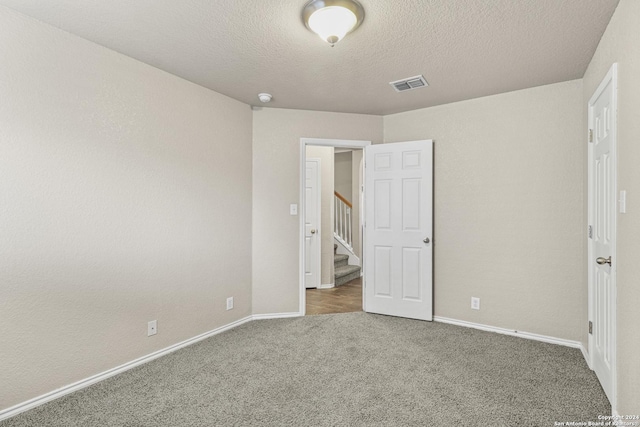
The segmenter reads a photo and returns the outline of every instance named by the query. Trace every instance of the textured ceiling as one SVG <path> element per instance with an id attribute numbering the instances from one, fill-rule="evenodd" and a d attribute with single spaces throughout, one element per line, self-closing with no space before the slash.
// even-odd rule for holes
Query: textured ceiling
<path id="1" fill-rule="evenodd" d="M 0 0 L 3 5 L 218 92 L 252 105 L 258 105 L 257 94 L 264 91 L 273 94 L 272 107 L 375 114 L 388 114 L 568 80 L 582 77 L 619 0 L 362 0 L 366 15 L 362 26 L 332 48 L 306 29 L 301 19 L 301 12 L 307 0 L 135 0 Z M 422 73 L 430 84 L 428 88 L 400 93 L 394 91 L 389 82 Z"/>

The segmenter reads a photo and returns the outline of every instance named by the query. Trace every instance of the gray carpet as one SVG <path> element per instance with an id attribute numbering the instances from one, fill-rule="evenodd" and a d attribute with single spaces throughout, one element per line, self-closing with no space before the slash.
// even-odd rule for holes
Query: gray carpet
<path id="1" fill-rule="evenodd" d="M 2 427 L 37 426 L 432 426 L 553 426 L 555 422 L 596 420 L 599 414 L 610 414 L 610 406 L 593 372 L 589 370 L 579 350 L 450 325 L 359 313 L 350 313 L 251 322 L 0 423 Z"/>

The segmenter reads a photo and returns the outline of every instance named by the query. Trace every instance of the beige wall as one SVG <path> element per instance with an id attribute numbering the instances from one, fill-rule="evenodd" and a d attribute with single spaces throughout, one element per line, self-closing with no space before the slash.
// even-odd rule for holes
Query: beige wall
<path id="1" fill-rule="evenodd" d="M 638 314 L 640 305 L 640 262 L 640 241 L 639 237 L 640 221 L 640 122 L 640 25 L 640 3 L 636 0 L 621 0 L 601 40 L 597 50 L 585 74 L 582 109 L 585 124 L 587 119 L 587 103 L 613 63 L 618 62 L 619 83 L 618 93 L 618 189 L 627 191 L 628 202 L 627 213 L 618 215 L 617 268 L 617 364 L 618 398 L 617 411 L 621 414 L 640 414 L 640 318 Z M 586 165 L 586 154 L 581 161 Z M 586 182 L 586 168 L 583 177 Z"/>
<path id="2" fill-rule="evenodd" d="M 335 190 L 351 202 L 353 202 L 352 189 L 352 151 L 340 153 L 335 153 L 334 182 Z"/>
<path id="3" fill-rule="evenodd" d="M 586 296 L 582 273 L 585 267 L 583 253 L 583 193 L 582 158 L 583 154 L 582 85 L 578 80 L 466 101 L 384 117 L 384 142 L 434 139 L 434 315 L 572 340 L 581 340 L 585 328 Z M 470 309 L 471 296 L 481 298 L 481 311 Z"/>
<path id="4" fill-rule="evenodd" d="M 333 247 L 334 243 L 333 234 L 334 208 L 334 151 L 333 147 L 319 146 L 307 146 L 306 153 L 307 157 L 313 157 L 321 159 L 321 285 L 333 285 L 335 281 L 334 278 L 334 251 Z"/>
<path id="5" fill-rule="evenodd" d="M 254 314 L 299 312 L 299 217 L 289 215 L 289 203 L 299 203 L 300 185 L 300 138 L 315 138 L 369 140 L 379 144 L 382 140 L 382 116 L 265 108 L 254 110 L 253 119 L 253 307 Z"/>
<path id="6" fill-rule="evenodd" d="M 0 410 L 135 359 L 251 314 L 251 111 L 248 106 L 71 35 L 0 7 L 0 50 L 3 60 L 0 69 L 0 282 Z M 158 335 L 147 338 L 147 321 L 158 319 Z M 235 310 L 225 312 L 225 297 L 235 296 Z"/>

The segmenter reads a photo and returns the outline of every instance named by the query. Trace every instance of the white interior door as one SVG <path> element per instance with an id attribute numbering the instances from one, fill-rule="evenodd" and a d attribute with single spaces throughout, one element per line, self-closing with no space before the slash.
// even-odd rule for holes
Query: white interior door
<path id="1" fill-rule="evenodd" d="M 589 163 L 589 225 L 589 288 L 591 333 L 589 343 L 592 365 L 610 402 L 614 405 L 615 379 L 615 353 L 616 271 L 616 258 L 615 254 L 616 230 L 616 122 L 617 109 L 616 104 L 617 76 L 615 63 L 589 102 Z"/>
<path id="2" fill-rule="evenodd" d="M 373 145 L 365 148 L 365 196 L 364 307 L 367 312 L 426 320 L 432 320 L 433 315 L 432 268 L 433 245 L 432 240 L 433 162 L 433 145 L 431 140 Z"/>
<path id="3" fill-rule="evenodd" d="M 321 281 L 320 273 L 321 251 L 320 226 L 320 217 L 321 201 L 320 184 L 321 160 L 318 158 L 309 158 L 306 160 L 305 181 L 305 233 L 304 237 L 305 253 L 305 288 L 319 288 Z"/>

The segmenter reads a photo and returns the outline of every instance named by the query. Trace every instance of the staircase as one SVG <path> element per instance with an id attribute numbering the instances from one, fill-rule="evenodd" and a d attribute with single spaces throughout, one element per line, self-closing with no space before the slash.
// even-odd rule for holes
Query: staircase
<path id="1" fill-rule="evenodd" d="M 360 277 L 361 267 L 357 265 L 348 265 L 348 255 L 338 254 L 336 252 L 337 248 L 337 244 L 334 244 L 334 272 L 335 286 L 337 287 L 342 285 L 352 280 Z"/>

